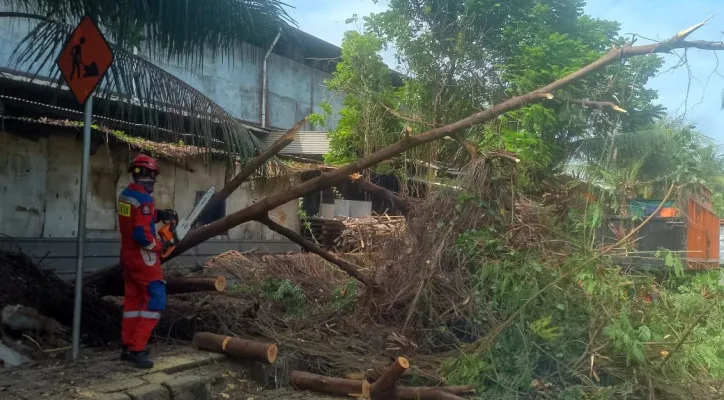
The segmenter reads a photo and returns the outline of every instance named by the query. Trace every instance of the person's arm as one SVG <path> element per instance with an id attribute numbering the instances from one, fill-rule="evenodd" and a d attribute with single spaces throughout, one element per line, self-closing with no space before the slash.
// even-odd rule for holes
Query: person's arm
<path id="1" fill-rule="evenodd" d="M 133 227 L 132 238 L 142 247 L 150 251 L 160 251 L 161 245 L 152 234 L 150 227 L 154 220 L 154 216 L 152 212 L 153 208 L 152 204 L 148 203 L 143 203 L 138 207 L 133 207 L 132 211 Z"/>

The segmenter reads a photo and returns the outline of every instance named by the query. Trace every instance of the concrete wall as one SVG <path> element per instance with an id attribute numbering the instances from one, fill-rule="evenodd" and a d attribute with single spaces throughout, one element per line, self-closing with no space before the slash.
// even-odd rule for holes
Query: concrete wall
<path id="1" fill-rule="evenodd" d="M 62 247 L 74 248 L 73 240 L 77 235 L 79 180 L 82 148 L 82 143 L 74 137 L 56 135 L 34 141 L 0 131 L 0 226 L 0 235 L 31 242 L 33 248 L 42 249 L 42 243 L 47 242 L 51 252 Z M 87 237 L 92 240 L 109 240 L 116 245 L 119 235 L 117 230 L 116 199 L 118 194 L 131 180 L 125 169 L 130 156 L 135 153 L 123 147 L 112 148 L 101 146 L 91 155 L 87 223 Z M 193 173 L 176 167 L 168 162 L 159 161 L 161 171 L 154 195 L 158 208 L 174 208 L 182 218 L 190 213 L 194 205 L 197 191 L 206 191 L 211 184 L 221 189 L 227 172 L 223 162 L 192 163 Z M 286 251 L 298 249 L 281 236 L 256 222 L 250 222 L 235 228 L 216 238 L 226 249 L 254 246 Z M 227 213 L 240 209 L 270 193 L 255 193 L 248 184 L 233 193 L 227 201 Z M 271 214 L 278 222 L 295 231 L 299 231 L 300 225 L 296 200 L 274 209 Z M 101 253 L 101 258 L 117 253 L 117 248 L 105 246 Z M 58 253 L 58 257 L 72 257 Z M 285 244 L 281 248 L 275 244 Z"/>
<path id="2" fill-rule="evenodd" d="M 191 69 L 175 60 L 150 59 L 151 61 L 203 93 L 237 118 L 254 123 L 261 124 L 262 59 L 267 50 L 248 45 L 237 51 L 233 59 L 214 59 L 209 52 L 205 56 L 202 69 L 197 68 Z M 337 112 L 341 107 L 341 97 L 332 95 L 324 85 L 324 80 L 330 78 L 330 74 L 276 54 L 272 54 L 268 61 L 268 113 L 270 127 L 287 129 L 311 112 L 320 112 L 319 104 L 324 101 L 330 102 L 335 108 L 334 117 L 328 118 L 328 129 L 336 127 Z M 17 45 L 34 25 L 22 19 L 3 18 L 0 27 L 0 67 L 27 72 L 30 66 L 9 64 L 11 54 Z M 53 63 L 40 75 L 47 76 L 57 67 Z M 0 11 L 7 10 L 4 0 L 0 0 Z"/>
<path id="3" fill-rule="evenodd" d="M 155 64 L 199 90 L 237 118 L 254 123 L 261 124 L 262 75 L 263 58 L 265 50 L 246 44 L 232 59 L 214 59 L 209 55 L 205 56 L 203 68 L 189 68 L 176 60 L 149 59 Z M 267 110 L 269 127 L 288 129 L 311 112 L 321 112 L 320 103 L 327 102 L 333 105 L 334 115 L 327 118 L 326 128 L 333 129 L 337 122 L 337 112 L 341 107 L 341 97 L 328 91 L 323 82 L 332 75 L 295 61 L 272 53 L 268 61 L 268 79 Z M 309 125 L 303 129 L 312 129 Z"/>

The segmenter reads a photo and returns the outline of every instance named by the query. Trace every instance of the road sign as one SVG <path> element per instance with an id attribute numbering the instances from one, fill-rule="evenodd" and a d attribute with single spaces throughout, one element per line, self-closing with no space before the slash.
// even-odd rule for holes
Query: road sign
<path id="1" fill-rule="evenodd" d="M 113 61 L 114 56 L 109 44 L 95 23 L 89 16 L 85 16 L 71 34 L 56 61 L 59 68 L 67 84 L 80 104 L 84 104 L 103 78 Z"/>

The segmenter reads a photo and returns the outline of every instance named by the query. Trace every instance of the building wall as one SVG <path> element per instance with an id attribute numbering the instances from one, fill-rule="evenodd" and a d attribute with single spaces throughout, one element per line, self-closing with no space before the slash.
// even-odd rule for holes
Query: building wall
<path id="1" fill-rule="evenodd" d="M 190 68 L 176 60 L 149 59 L 154 63 L 203 93 L 237 118 L 254 123 L 261 124 L 262 60 L 267 49 L 261 49 L 247 44 L 237 51 L 233 59 L 212 58 L 210 52 L 204 57 L 203 68 Z M 269 126 L 282 129 L 288 129 L 305 116 L 312 112 L 320 112 L 319 104 L 326 101 L 332 104 L 335 111 L 341 108 L 341 96 L 335 96 L 326 89 L 324 81 L 332 75 L 304 64 L 272 53 L 268 61 L 268 106 L 267 110 Z M 0 27 L 0 67 L 27 72 L 29 67 L 25 65 L 18 66 L 9 63 L 12 52 L 34 25 L 22 19 L 3 18 Z M 52 76 L 51 71 L 55 71 L 55 64 L 51 63 L 45 71 L 41 71 L 40 76 Z M 336 111 L 335 116 L 328 119 L 327 126 L 330 130 L 336 127 Z M 0 11 L 7 10 L 4 0 L 0 0 Z"/>
<path id="2" fill-rule="evenodd" d="M 73 137 L 55 135 L 34 141 L 0 131 L 0 234 L 18 240 L 29 241 L 32 248 L 42 248 L 42 243 L 48 243 L 50 251 L 65 246 L 73 247 L 77 232 L 82 142 Z M 117 250 L 112 243 L 117 243 L 119 236 L 117 229 L 116 197 L 130 181 L 130 176 L 124 171 L 130 156 L 136 154 L 123 147 L 100 146 L 90 157 L 89 190 L 86 225 L 88 239 L 108 244 L 101 250 L 103 258 Z M 194 205 L 197 191 L 205 191 L 212 184 L 221 189 L 226 175 L 225 165 L 222 161 L 205 164 L 200 161 L 192 163 L 193 173 L 176 167 L 168 162 L 159 161 L 161 171 L 154 195 L 158 208 L 174 208 L 182 219 L 190 213 Z M 266 247 L 291 251 L 298 249 L 284 238 L 254 221 L 235 228 L 215 239 L 229 248 Z M 247 183 L 233 193 L 227 201 L 227 214 L 242 208 L 270 192 L 255 193 Z M 299 231 L 300 225 L 296 200 L 274 209 L 271 214 L 278 222 L 295 231 Z M 274 247 L 276 243 L 285 243 L 286 247 Z"/>

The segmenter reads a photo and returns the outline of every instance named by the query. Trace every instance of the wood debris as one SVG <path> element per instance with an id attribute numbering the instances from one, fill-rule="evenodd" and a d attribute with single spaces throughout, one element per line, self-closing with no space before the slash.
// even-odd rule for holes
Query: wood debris
<path id="1" fill-rule="evenodd" d="M 340 234 L 334 241 L 334 245 L 337 250 L 347 253 L 359 253 L 372 252 L 378 250 L 387 243 L 392 238 L 406 233 L 406 220 L 404 216 L 395 216 L 384 215 L 380 216 L 373 216 L 358 218 L 347 218 L 340 221 L 344 227 Z"/>

